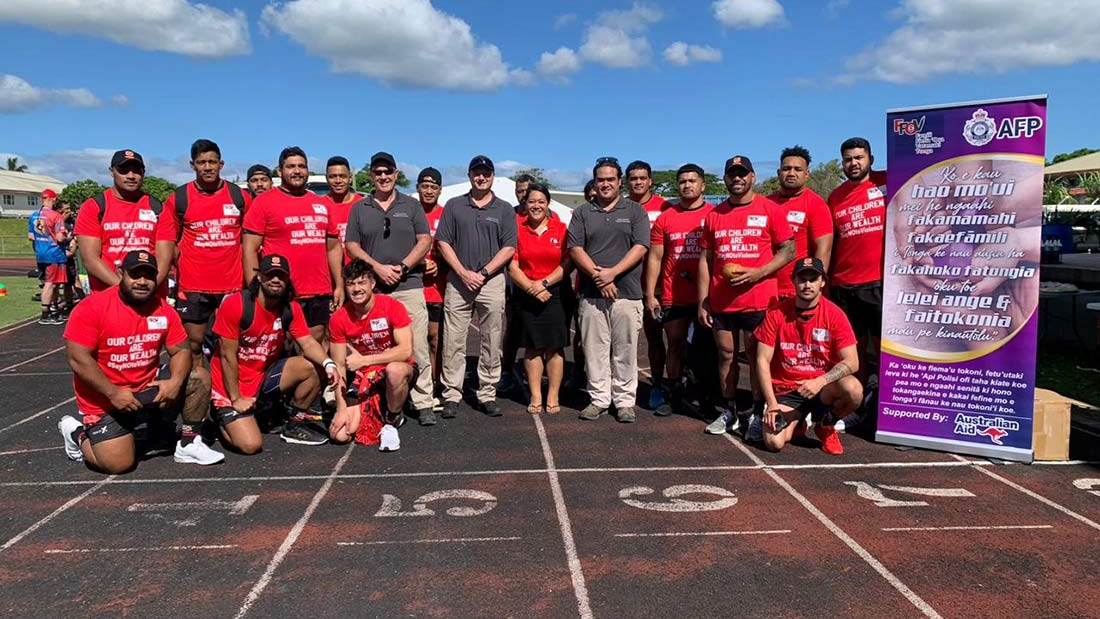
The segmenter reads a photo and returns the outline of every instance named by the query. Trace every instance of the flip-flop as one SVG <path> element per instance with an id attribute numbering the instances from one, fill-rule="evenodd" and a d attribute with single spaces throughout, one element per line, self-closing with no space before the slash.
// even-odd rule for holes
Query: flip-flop
<path id="1" fill-rule="evenodd" d="M 543 404 L 532 404 L 527 407 L 527 412 L 531 414 L 540 414 L 543 410 Z"/>
<path id="2" fill-rule="evenodd" d="M 552 405 L 554 406 L 547 405 L 545 408 L 545 412 L 548 414 L 557 414 L 561 412 L 561 405 Z"/>

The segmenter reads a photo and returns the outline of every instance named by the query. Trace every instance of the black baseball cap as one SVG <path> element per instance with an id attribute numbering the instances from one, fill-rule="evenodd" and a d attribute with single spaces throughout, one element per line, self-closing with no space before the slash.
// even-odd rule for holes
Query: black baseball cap
<path id="1" fill-rule="evenodd" d="M 155 276 L 158 270 L 156 259 L 152 252 L 145 250 L 132 250 L 125 255 L 121 263 L 122 271 L 131 272 L 140 268 L 148 268 L 152 270 Z"/>
<path id="2" fill-rule="evenodd" d="M 144 169 L 145 165 L 142 156 L 134 150 L 125 149 L 116 151 L 112 157 L 110 167 L 113 168 L 117 168 L 125 163 L 135 161 Z"/>
<path id="3" fill-rule="evenodd" d="M 740 167 L 750 172 L 754 173 L 753 165 L 751 161 L 747 156 L 739 155 L 735 155 L 727 160 L 725 164 L 724 171 L 728 173 L 733 168 Z"/>
<path id="4" fill-rule="evenodd" d="M 417 178 L 417 183 L 418 185 L 425 180 L 430 180 L 437 184 L 442 185 L 442 177 L 440 171 L 432 167 L 428 167 L 420 171 Z"/>
<path id="5" fill-rule="evenodd" d="M 392 168 L 397 168 L 396 162 L 393 156 L 386 152 L 378 152 L 371 156 L 369 167 L 372 169 L 378 165 L 386 165 Z"/>
<path id="6" fill-rule="evenodd" d="M 806 257 L 796 261 L 794 267 L 792 274 L 792 278 L 797 274 L 808 271 L 812 271 L 822 276 L 826 275 L 825 269 L 821 260 L 816 258 Z"/>
<path id="7" fill-rule="evenodd" d="M 259 273 L 263 275 L 279 272 L 289 276 L 289 264 L 286 258 L 277 254 L 269 254 L 261 259 L 259 266 Z"/>
<path id="8" fill-rule="evenodd" d="M 468 171 L 472 171 L 478 167 L 487 167 L 491 172 L 495 172 L 495 168 L 493 162 L 489 157 L 482 155 L 478 155 L 471 159 L 468 167 Z"/>
<path id="9" fill-rule="evenodd" d="M 246 179 L 250 179 L 253 175 L 258 174 L 262 174 L 266 176 L 270 179 L 271 177 L 271 173 L 269 168 L 261 164 L 255 164 L 250 167 L 247 172 Z"/>

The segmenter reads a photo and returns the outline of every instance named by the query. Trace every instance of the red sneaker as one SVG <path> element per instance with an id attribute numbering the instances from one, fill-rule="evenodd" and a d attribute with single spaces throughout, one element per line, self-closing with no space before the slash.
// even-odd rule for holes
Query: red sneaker
<path id="1" fill-rule="evenodd" d="M 793 432 L 792 436 L 792 440 L 798 440 L 805 439 L 807 434 L 807 430 L 808 426 L 805 419 L 801 419 L 797 424 Z"/>
<path id="2" fill-rule="evenodd" d="M 815 433 L 817 437 L 822 443 L 821 450 L 826 453 L 832 455 L 842 455 L 844 450 L 835 427 L 831 425 L 827 426 L 818 423 L 815 427 Z"/>

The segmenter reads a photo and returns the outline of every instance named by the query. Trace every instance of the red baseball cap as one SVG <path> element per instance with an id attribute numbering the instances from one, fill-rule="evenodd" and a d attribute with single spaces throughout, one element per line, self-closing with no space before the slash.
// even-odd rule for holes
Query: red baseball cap
<path id="1" fill-rule="evenodd" d="M 53 190 L 47 188 L 41 192 L 41 198 L 45 199 L 50 198 L 57 198 L 58 194 Z"/>

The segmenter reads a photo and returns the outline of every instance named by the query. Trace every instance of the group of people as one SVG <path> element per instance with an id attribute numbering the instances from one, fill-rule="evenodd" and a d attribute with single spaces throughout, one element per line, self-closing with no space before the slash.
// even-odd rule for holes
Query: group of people
<path id="1" fill-rule="evenodd" d="M 27 236 L 35 255 L 37 266 L 36 274 L 40 281 L 41 291 L 35 296 L 41 303 L 40 324 L 63 324 L 75 303 L 84 295 L 77 282 L 76 243 L 73 233 L 76 215 L 69 204 L 60 202 L 58 194 L 53 189 L 45 189 L 40 193 L 41 207 L 28 218 Z"/>
<path id="2" fill-rule="evenodd" d="M 651 372 L 649 405 L 658 417 L 685 412 L 699 400 L 716 413 L 706 432 L 719 435 L 746 426 L 746 438 L 775 451 L 807 430 L 809 420 L 826 453 L 843 453 L 836 427 L 853 419 L 876 368 L 885 209 L 883 174 L 871 172 L 871 144 L 855 137 L 840 147 L 846 181 L 825 200 L 808 188 L 810 154 L 800 146 L 783 150 L 779 171 L 780 191 L 769 197 L 756 194 L 753 163 L 741 154 L 727 160 L 722 175 L 730 197 L 716 205 L 705 202 L 705 170 L 691 163 L 676 171 L 678 201 L 654 196 L 651 166 L 638 160 L 623 168 L 613 156 L 595 161 L 589 201 L 576 209 L 567 225 L 552 209 L 552 189 L 530 177 L 516 178 L 516 206 L 493 194 L 494 162 L 481 154 L 468 163 L 469 192 L 439 205 L 443 177 L 434 167 L 419 171 L 416 198 L 397 190 L 398 168 L 393 155 L 378 151 L 367 165 L 373 191 L 357 194 L 347 158 L 330 157 L 325 170 L 330 192 L 320 197 L 307 189 L 309 163 L 302 149 L 290 146 L 279 153 L 277 188 L 267 167 L 249 168 L 246 191 L 222 179 L 222 151 L 211 140 L 196 140 L 190 154 L 195 177 L 162 202 L 142 192 L 144 159 L 134 150 L 116 151 L 110 163 L 113 187 L 81 204 L 73 233 L 94 293 L 75 308 L 64 333 L 81 419 L 68 415 L 58 423 L 69 457 L 111 474 L 131 470 L 137 461 L 135 429 L 144 423 L 154 435 L 179 413 L 175 460 L 208 465 L 225 459 L 211 444 L 216 437 L 237 454 L 257 453 L 265 432 L 278 432 L 286 442 L 308 445 L 354 441 L 396 451 L 407 412 L 424 427 L 458 415 L 464 385 L 468 339 L 477 334 L 476 404 L 489 417 L 501 416 L 497 384 L 522 347 L 530 414 L 560 413 L 565 349 L 572 343 L 589 402 L 579 417 L 592 422 L 613 411 L 619 423 L 636 421 L 639 336 L 647 339 Z M 753 399 L 738 402 L 738 352 L 745 345 Z"/>

